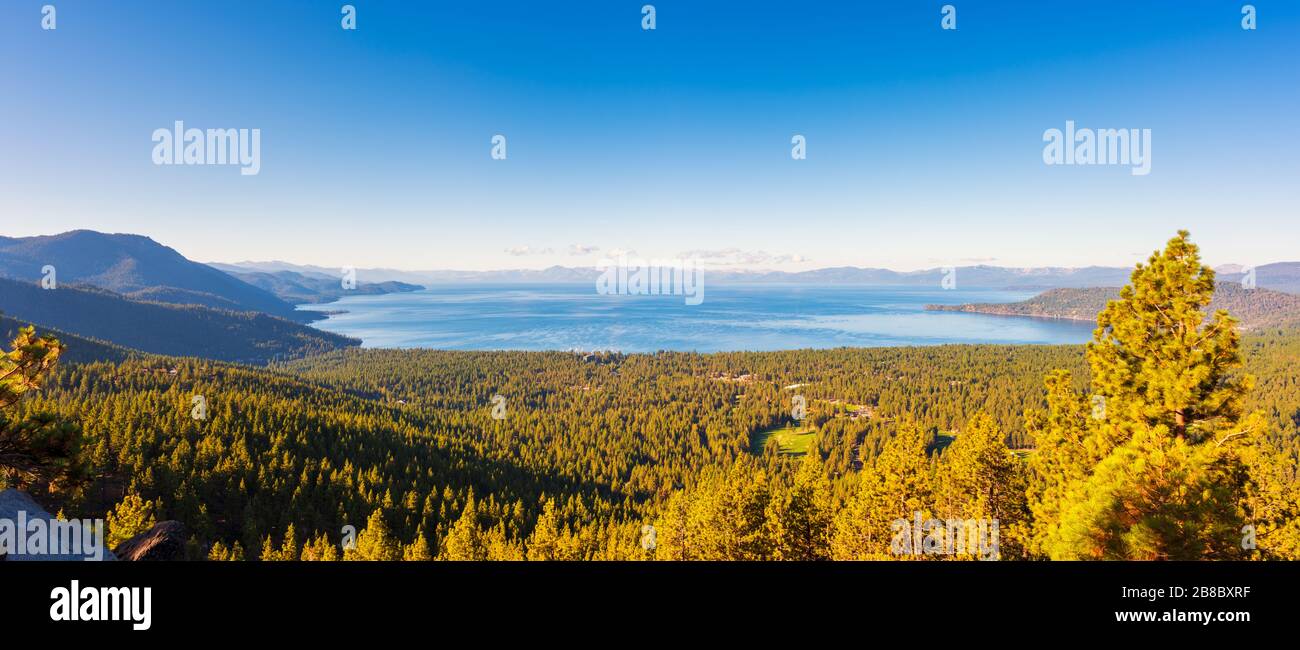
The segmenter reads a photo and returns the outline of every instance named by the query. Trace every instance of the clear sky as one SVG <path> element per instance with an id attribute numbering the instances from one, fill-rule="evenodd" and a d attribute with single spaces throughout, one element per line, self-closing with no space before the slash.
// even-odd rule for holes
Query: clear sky
<path id="1" fill-rule="evenodd" d="M 356 0 L 357 30 L 341 29 L 341 1 L 3 0 L 0 20 L 0 235 L 50 234 L 76 228 L 145 234 L 201 261 L 278 260 L 332 266 L 481 269 L 587 265 L 620 248 L 651 258 L 697 253 L 742 266 L 793 270 L 843 265 L 913 268 L 982 263 L 1010 266 L 1130 265 L 1185 226 L 1212 264 L 1300 261 L 1300 1 L 1256 0 L 1258 30 L 1242 30 L 1241 2 L 1226 0 L 956 0 L 957 30 L 940 29 L 942 1 L 658 0 L 655 31 L 641 30 L 643 0 L 441 1 Z M 1045 166 L 1043 133 L 1069 120 L 1082 127 L 1152 129 L 1152 173 L 1137 177 L 1121 166 Z M 188 127 L 261 129 L 261 172 L 246 177 L 231 166 L 154 166 L 152 132 L 179 120 Z M 807 136 L 807 160 L 791 160 L 791 137 Z M 494 134 L 507 136 L 508 160 L 489 156 Z M 41 30 L 43 4 L 56 6 L 57 30 Z"/>

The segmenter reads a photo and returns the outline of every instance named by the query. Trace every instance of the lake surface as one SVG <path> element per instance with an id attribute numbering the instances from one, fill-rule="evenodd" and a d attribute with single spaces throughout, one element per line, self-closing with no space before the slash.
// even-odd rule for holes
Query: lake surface
<path id="1" fill-rule="evenodd" d="M 1038 293 L 1022 291 L 892 287 L 780 285 L 707 285 L 702 305 L 686 305 L 683 296 L 598 295 L 592 283 L 569 284 L 479 284 L 437 285 L 424 291 L 374 296 L 351 296 L 334 303 L 301 307 L 317 311 L 346 311 L 313 324 L 321 329 L 362 339 L 364 347 L 461 349 L 465 350 L 617 350 L 625 352 L 770 350 L 851 346 L 868 347 L 965 343 L 1077 343 L 1089 340 L 1094 325 L 1084 323 L 924 310 L 925 305 L 1021 301 Z"/>

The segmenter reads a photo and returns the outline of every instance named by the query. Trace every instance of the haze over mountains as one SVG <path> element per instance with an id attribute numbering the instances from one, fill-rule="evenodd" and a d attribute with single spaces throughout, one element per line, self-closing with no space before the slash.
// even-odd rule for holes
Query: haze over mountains
<path id="1" fill-rule="evenodd" d="M 357 287 L 344 290 L 340 270 L 282 262 L 198 263 L 145 236 L 78 230 L 56 235 L 20 238 L 0 237 L 0 310 L 16 322 L 29 322 L 93 342 L 83 347 L 108 356 L 109 345 L 152 353 L 260 364 L 358 345 L 359 341 L 306 326 L 324 315 L 320 311 L 298 311 L 294 305 L 326 303 L 346 295 L 408 292 L 450 283 L 531 283 L 593 282 L 601 272 L 594 268 L 553 267 L 541 270 L 461 271 L 406 271 L 386 269 L 356 269 Z M 1117 286 L 1126 284 L 1132 269 L 1109 267 L 1015 269 L 982 265 L 955 268 L 958 287 L 1049 291 L 1029 301 L 1008 305 L 967 305 L 947 308 L 1002 314 L 1088 319 L 1094 316 Z M 1219 300 L 1249 328 L 1300 321 L 1300 298 L 1276 291 L 1300 293 L 1300 262 L 1261 265 L 1252 271 L 1260 291 L 1245 292 L 1236 281 L 1250 269 L 1222 267 Z M 938 287 L 952 269 L 901 272 L 874 268 L 842 267 L 800 272 L 719 270 L 705 267 L 707 283 L 774 283 Z M 57 290 L 42 290 L 40 282 L 47 264 L 56 270 Z"/>
<path id="2" fill-rule="evenodd" d="M 1028 300 L 1012 303 L 976 303 L 957 305 L 927 305 L 929 310 L 1071 320 L 1094 322 L 1110 300 L 1119 299 L 1120 287 L 1094 287 L 1090 288 L 1059 288 L 1046 291 Z M 1238 320 L 1243 331 L 1300 325 L 1300 296 L 1264 288 L 1246 289 L 1238 282 L 1218 282 L 1208 313 L 1225 309 Z"/>
<path id="3" fill-rule="evenodd" d="M 976 288 L 1032 290 L 1122 286 L 1128 282 L 1132 268 L 1091 266 L 1082 268 L 1048 267 L 1022 269 L 982 265 L 955 267 L 955 277 L 960 286 Z M 904 272 L 878 268 L 836 267 L 797 272 L 728 270 L 705 267 L 706 283 L 730 283 L 853 284 L 879 286 L 939 286 L 949 270 L 940 268 Z M 545 269 L 523 269 L 482 271 L 426 270 L 413 271 L 377 268 L 357 269 L 358 277 L 371 282 L 399 282 L 415 284 L 545 282 L 594 282 L 601 272 L 597 268 L 553 266 Z M 237 274 L 255 272 L 291 272 L 337 278 L 340 270 L 310 265 L 299 265 L 281 261 L 212 263 L 213 267 Z M 1255 268 L 1257 287 L 1300 293 L 1300 262 L 1280 262 Z M 1243 277 L 1238 264 L 1219 274 L 1219 281 L 1236 281 Z"/>
<path id="4" fill-rule="evenodd" d="M 345 289 L 340 277 L 308 272 L 301 273 L 287 270 L 264 272 L 244 272 L 236 270 L 227 270 L 231 275 L 243 281 L 266 290 L 280 298 L 294 304 L 315 304 L 334 301 L 346 295 L 375 295 L 416 291 L 425 288 L 420 285 L 395 281 L 375 282 L 371 283 L 357 282 L 355 287 Z"/>

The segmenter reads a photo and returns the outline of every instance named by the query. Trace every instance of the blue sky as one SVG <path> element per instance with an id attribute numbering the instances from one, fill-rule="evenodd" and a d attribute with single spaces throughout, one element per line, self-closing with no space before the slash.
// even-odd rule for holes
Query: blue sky
<path id="1" fill-rule="evenodd" d="M 146 234 L 200 261 L 281 260 L 330 266 L 483 269 L 589 265 L 615 249 L 661 258 L 704 250 L 720 263 L 790 270 L 845 265 L 906 269 L 977 263 L 1017 266 L 1130 265 L 1185 226 L 1212 262 L 1253 264 L 1300 259 L 1300 2 L 1257 0 L 1259 29 L 1241 30 L 1241 2 L 1214 0 L 1063 0 L 1036 2 L 956 0 L 957 30 L 940 30 L 942 1 L 795 2 L 680 0 L 655 1 L 657 29 L 642 31 L 641 0 L 414 2 L 356 0 L 358 30 L 341 29 L 340 2 L 283 0 L 272 2 L 5 0 L 0 12 L 0 235 L 47 234 L 77 228 Z M 1152 172 L 1146 177 L 1112 166 L 1047 166 L 1042 162 L 1043 132 L 1071 120 L 1083 127 L 1152 129 Z M 196 128 L 259 128 L 262 172 L 246 177 L 230 166 L 154 166 L 151 133 L 178 120 Z M 508 160 L 490 159 L 494 134 L 508 137 Z M 57 8 L 57 30 L 40 29 L 42 4 Z M 806 135 L 809 157 L 792 161 L 790 139 Z M 574 245 L 599 249 L 586 255 L 569 254 Z"/>

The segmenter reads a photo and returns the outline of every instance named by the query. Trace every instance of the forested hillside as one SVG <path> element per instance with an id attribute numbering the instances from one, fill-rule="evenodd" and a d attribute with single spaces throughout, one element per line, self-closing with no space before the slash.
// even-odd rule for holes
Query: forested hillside
<path id="1" fill-rule="evenodd" d="M 1110 287 L 1064 288 L 1052 289 L 1027 300 L 1014 303 L 979 303 L 956 305 L 927 305 L 927 309 L 941 311 L 956 311 L 1011 316 L 1021 316 L 1088 321 L 1093 322 L 1109 301 L 1117 297 L 1121 289 Z M 1226 310 L 1239 320 L 1240 330 L 1247 331 L 1300 325 L 1300 296 L 1263 288 L 1245 289 L 1239 283 L 1219 282 L 1216 287 L 1213 299 L 1207 311 Z"/>
<path id="2" fill-rule="evenodd" d="M 140 235 L 102 233 L 88 230 L 77 230 L 49 236 L 12 238 L 0 236 L 0 276 L 27 282 L 36 282 L 42 279 L 46 267 L 53 267 L 58 282 L 91 285 L 130 297 L 188 305 L 194 304 L 217 308 L 262 312 L 301 322 L 308 322 L 316 318 L 314 314 L 298 312 L 293 306 L 262 289 L 248 284 L 216 269 L 189 260 L 173 249 Z"/>
<path id="3" fill-rule="evenodd" d="M 102 361 L 115 363 L 123 361 L 134 356 L 140 357 L 145 356 L 134 351 L 106 342 L 78 336 L 55 329 L 44 327 L 36 327 L 37 334 L 54 336 L 68 347 L 61 356 L 61 361 L 66 364 Z M 32 325 L 32 323 L 17 320 L 0 313 L 0 340 L 11 341 L 18 335 L 20 329 Z"/>
<path id="4" fill-rule="evenodd" d="M 83 424 L 97 481 L 80 507 L 101 513 L 130 493 L 158 503 L 155 518 L 178 518 L 192 527 L 199 556 L 214 542 L 247 549 L 270 535 L 278 548 L 290 522 L 299 543 L 326 534 L 336 543 L 343 524 L 361 527 L 379 509 L 394 539 L 413 544 L 420 530 L 434 553 L 475 493 L 475 518 L 505 558 L 523 552 L 547 498 L 557 501 L 553 515 L 560 528 L 573 527 L 567 554 L 585 558 L 640 557 L 639 532 L 675 491 L 751 457 L 777 481 L 792 478 L 800 460 L 747 449 L 753 432 L 790 420 L 790 385 L 803 382 L 832 500 L 847 502 L 856 488 L 856 465 L 875 458 L 909 417 L 931 444 L 936 434 L 965 431 L 974 412 L 985 409 L 1015 447 L 1029 444 L 1021 412 L 1045 404 L 1041 378 L 1050 367 L 1082 368 L 1082 349 L 1074 346 L 945 346 L 920 348 L 856 349 L 715 355 L 675 354 L 590 357 L 566 353 L 527 353 L 351 351 L 263 370 L 186 360 L 158 360 L 66 367 L 39 396 L 22 403 L 26 412 L 52 411 Z M 1264 409 L 1277 433 L 1295 452 L 1300 415 L 1300 333 L 1285 332 L 1246 339 L 1247 369 L 1260 378 L 1250 406 Z M 874 405 L 874 417 L 850 419 L 832 401 Z M 192 396 L 203 395 L 209 407 L 207 420 L 192 419 Z M 506 396 L 504 421 L 491 418 L 495 394 Z"/>
<path id="5" fill-rule="evenodd" d="M 13 318 L 142 351 L 173 356 L 191 356 L 255 364 L 358 345 L 359 341 L 261 313 L 226 311 L 191 305 L 187 306 L 131 300 L 117 294 L 90 286 L 62 285 L 53 290 L 42 289 L 36 282 L 22 282 L 0 278 L 0 306 Z"/>
<path id="6" fill-rule="evenodd" d="M 351 559 L 888 559 L 891 523 L 917 516 L 1001 521 L 1001 558 L 1239 559 L 1300 557 L 1300 375 L 1300 330 L 1270 330 L 1239 340 L 1229 320 L 1202 323 L 1214 284 L 1183 235 L 1102 315 L 1107 327 L 1090 346 L 956 346 L 707 354 L 583 354 L 552 352 L 335 351 L 261 369 L 205 361 L 152 358 L 59 367 L 37 392 L 15 405 L 12 422 L 70 423 L 81 428 L 74 463 L 86 482 L 24 484 L 70 514 L 109 517 L 110 536 L 121 540 L 152 519 L 177 518 L 191 531 L 190 557 L 216 559 L 336 559 L 346 525 L 361 531 Z M 815 442 L 803 456 L 751 446 L 761 431 L 792 423 L 801 397 Z M 1259 548 L 1241 543 L 1247 529 Z"/>
<path id="7" fill-rule="evenodd" d="M 344 289 L 339 276 L 325 276 L 288 271 L 248 272 L 225 270 L 232 276 L 251 285 L 261 288 L 292 304 L 314 304 L 334 301 L 346 295 L 378 295 L 421 290 L 423 286 L 394 281 L 378 282 L 357 282 L 353 288 Z"/>

